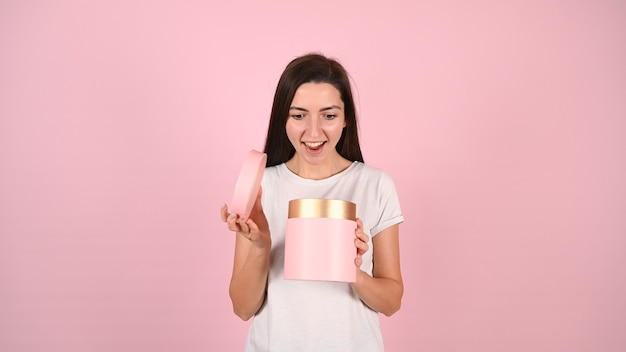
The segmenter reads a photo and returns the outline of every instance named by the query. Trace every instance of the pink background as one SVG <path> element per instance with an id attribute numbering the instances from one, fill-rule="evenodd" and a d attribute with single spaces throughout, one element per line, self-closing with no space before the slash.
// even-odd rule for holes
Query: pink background
<path id="1" fill-rule="evenodd" d="M 625 351 L 626 342 L 626 3 L 617 0 L 563 1 L 301 1 L 225 2 L 197 1 L 0 1 L 0 351 L 236 351 L 242 349 L 248 325 L 233 315 L 227 293 L 234 239 L 219 220 L 218 209 L 230 199 L 237 173 L 248 149 L 262 149 L 273 92 L 282 69 L 295 56 L 315 50 L 341 59 L 354 78 L 366 162 L 386 170 L 395 178 L 407 221 L 401 226 L 402 263 L 406 289 L 402 310 L 390 318 L 380 317 L 388 351 Z"/>

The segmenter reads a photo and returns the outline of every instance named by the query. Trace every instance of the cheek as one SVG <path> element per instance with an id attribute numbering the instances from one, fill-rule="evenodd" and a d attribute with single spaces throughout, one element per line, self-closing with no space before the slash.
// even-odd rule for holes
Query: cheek
<path id="1" fill-rule="evenodd" d="M 341 136 L 345 127 L 345 123 L 341 124 L 338 124 L 332 127 L 333 128 L 328 130 L 328 134 L 333 136 L 336 138 L 334 139 L 339 139 Z"/>
<path id="2" fill-rule="evenodd" d="M 288 122 L 286 125 L 286 133 L 290 141 L 294 142 L 293 141 L 298 139 L 299 137 L 299 129 L 293 124 Z"/>

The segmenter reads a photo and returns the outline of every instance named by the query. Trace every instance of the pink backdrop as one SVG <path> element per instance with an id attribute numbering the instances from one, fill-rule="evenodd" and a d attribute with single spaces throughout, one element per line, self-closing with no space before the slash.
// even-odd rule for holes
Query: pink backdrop
<path id="1" fill-rule="evenodd" d="M 283 67 L 295 56 L 314 50 L 339 58 L 351 72 L 357 93 L 365 161 L 388 171 L 395 178 L 407 221 L 401 226 L 402 263 L 406 289 L 402 310 L 390 318 L 380 317 L 388 351 L 626 351 L 626 64 L 626 4 L 622 1 L 394 1 L 242 2 L 178 1 L 15 1 L 0 2 L 0 351 L 236 351 L 242 349 L 248 325 L 232 314 L 227 292 L 234 239 L 217 217 L 221 204 L 229 201 L 239 167 L 248 149 L 262 149 L 273 90 Z"/>

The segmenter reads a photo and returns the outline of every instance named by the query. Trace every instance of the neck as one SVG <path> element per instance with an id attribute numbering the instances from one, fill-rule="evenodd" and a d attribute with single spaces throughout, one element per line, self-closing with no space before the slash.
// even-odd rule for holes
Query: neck
<path id="1" fill-rule="evenodd" d="M 352 162 L 338 155 L 336 158 L 325 163 L 317 164 L 311 164 L 299 158 L 297 154 L 294 157 L 285 163 L 288 169 L 299 176 L 306 179 L 320 180 L 325 179 L 341 172 L 350 166 Z"/>

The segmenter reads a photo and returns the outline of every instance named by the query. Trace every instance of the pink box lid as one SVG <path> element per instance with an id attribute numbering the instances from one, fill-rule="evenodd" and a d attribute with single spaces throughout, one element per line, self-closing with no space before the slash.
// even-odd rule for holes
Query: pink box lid
<path id="1" fill-rule="evenodd" d="M 252 149 L 248 154 L 243 164 L 238 177 L 236 183 L 230 208 L 231 212 L 241 215 L 249 216 L 258 194 L 266 163 L 267 158 L 266 154 Z"/>

